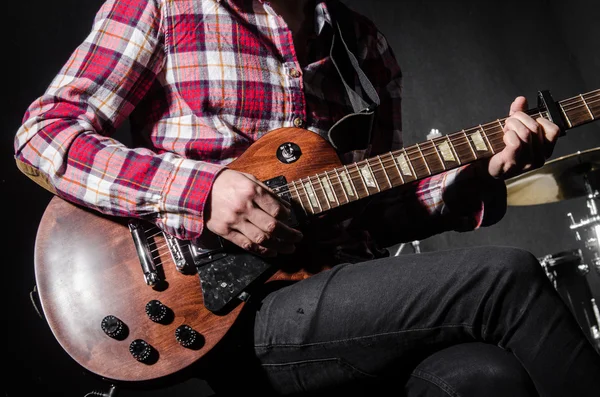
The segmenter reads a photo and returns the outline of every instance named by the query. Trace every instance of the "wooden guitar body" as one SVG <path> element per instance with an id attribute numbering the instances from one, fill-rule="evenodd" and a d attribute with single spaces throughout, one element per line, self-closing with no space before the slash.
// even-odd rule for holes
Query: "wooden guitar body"
<path id="1" fill-rule="evenodd" d="M 131 234 L 124 220 L 104 216 L 54 197 L 49 204 L 41 220 L 37 234 L 35 252 L 35 275 L 43 312 L 54 335 L 66 352 L 84 368 L 104 378 L 117 381 L 144 381 L 158 379 L 175 373 L 193 364 L 213 348 L 230 328 L 243 306 L 243 301 L 225 314 L 215 314 L 205 308 L 198 273 L 183 274 L 173 265 L 170 254 L 158 235 L 156 245 L 165 282 L 161 289 L 146 285 Z M 294 127 L 269 132 L 228 167 L 252 174 L 261 180 L 283 175 L 290 180 L 341 165 L 336 152 L 328 143 L 316 134 Z M 171 321 L 165 324 L 153 322 L 145 313 L 145 305 L 152 300 L 158 300 L 173 312 Z M 126 325 L 127 335 L 121 341 L 107 336 L 100 326 L 106 315 L 114 315 Z M 143 363 L 135 359 L 129 351 L 129 344 L 136 339 L 142 339 L 155 349 L 153 362 Z M 184 348 L 175 338 L 176 328 L 186 324 L 198 332 L 200 341 L 195 348 Z M 294 163 L 283 163 L 275 156 L 280 146 L 293 141 L 303 152 Z M 275 280 L 303 278 L 307 275 L 275 272 L 270 279 Z"/>

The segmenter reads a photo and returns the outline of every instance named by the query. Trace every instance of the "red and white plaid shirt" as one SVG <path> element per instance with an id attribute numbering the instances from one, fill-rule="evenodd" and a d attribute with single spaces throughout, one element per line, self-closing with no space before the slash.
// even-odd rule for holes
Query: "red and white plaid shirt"
<path id="1" fill-rule="evenodd" d="M 315 37 L 310 63 L 303 68 L 298 62 L 291 33 L 286 24 L 266 2 L 246 0 L 107 0 L 99 10 L 90 33 L 53 80 L 45 93 L 28 108 L 15 140 L 16 159 L 21 170 L 59 196 L 109 215 L 152 218 L 161 229 L 179 238 L 190 239 L 202 235 L 205 202 L 217 173 L 244 152 L 251 144 L 271 130 L 299 125 L 324 137 L 335 122 L 352 111 L 346 92 L 328 55 L 331 15 L 326 1 L 318 1 L 315 10 Z M 385 38 L 369 20 L 356 14 L 356 57 L 382 99 L 369 150 L 347 154 L 343 162 L 353 161 L 401 147 L 401 72 L 394 55 Z M 483 203 L 468 211 L 459 208 L 463 226 L 450 224 L 444 215 L 448 207 L 442 198 L 446 190 L 468 166 L 420 181 L 412 204 L 426 208 L 429 216 L 447 223 L 436 229 L 478 228 L 483 222 Z M 129 116 L 135 141 L 144 143 L 132 149 L 111 137 Z"/>

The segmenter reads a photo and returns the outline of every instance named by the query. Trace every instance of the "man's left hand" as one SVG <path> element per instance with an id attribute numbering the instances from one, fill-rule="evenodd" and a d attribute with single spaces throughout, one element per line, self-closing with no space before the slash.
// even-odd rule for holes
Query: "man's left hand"
<path id="1" fill-rule="evenodd" d="M 506 179 L 511 178 L 524 172 L 538 168 L 544 165 L 546 160 L 552 155 L 560 131 L 557 125 L 541 117 L 534 118 L 524 113 L 528 108 L 527 99 L 521 96 L 516 98 L 510 107 L 509 117 L 505 121 L 503 140 L 506 146 L 502 151 L 492 156 L 488 164 L 488 172 L 493 178 Z"/>

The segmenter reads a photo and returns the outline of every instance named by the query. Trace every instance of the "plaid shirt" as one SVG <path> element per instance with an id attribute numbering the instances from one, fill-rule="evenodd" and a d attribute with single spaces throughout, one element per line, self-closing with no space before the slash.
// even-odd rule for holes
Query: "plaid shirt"
<path id="1" fill-rule="evenodd" d="M 324 136 L 335 122 L 353 110 L 328 54 L 332 16 L 325 1 L 317 1 L 315 12 L 315 35 L 309 64 L 303 68 L 297 61 L 291 31 L 267 2 L 246 0 L 107 0 L 97 14 L 91 32 L 52 81 L 46 92 L 29 106 L 15 140 L 16 157 L 19 168 L 37 182 L 59 196 L 109 215 L 150 218 L 163 230 L 179 238 L 190 239 L 200 236 L 203 230 L 205 204 L 216 175 L 263 135 L 277 128 L 299 126 Z M 385 38 L 367 18 L 356 14 L 356 55 L 382 100 L 369 149 L 345 154 L 342 159 L 346 163 L 401 147 L 401 70 Z M 444 230 L 477 228 L 483 224 L 483 201 L 470 208 L 458 205 L 453 211 L 461 216 L 447 216 L 449 205 L 444 202 L 444 192 L 463 174 L 469 174 L 467 166 L 420 181 L 415 187 L 414 197 L 403 205 L 405 216 L 414 205 L 424 208 L 432 221 L 422 223 L 431 229 L 414 234 L 429 234 Z M 131 148 L 110 137 L 129 116 L 135 141 L 144 143 Z"/>

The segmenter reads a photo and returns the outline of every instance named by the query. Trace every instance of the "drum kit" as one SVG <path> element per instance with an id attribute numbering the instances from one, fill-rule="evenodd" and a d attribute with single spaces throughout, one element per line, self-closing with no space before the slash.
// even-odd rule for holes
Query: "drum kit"
<path id="1" fill-rule="evenodd" d="M 597 203 L 600 198 L 600 147 L 578 152 L 549 161 L 544 166 L 507 180 L 508 206 L 517 206 L 539 205 L 577 198 L 585 198 L 587 216 L 579 221 L 575 220 L 572 213 L 566 213 L 576 245 L 573 249 L 543 256 L 538 259 L 546 274 L 569 307 L 593 345 L 600 353 L 600 315 L 595 295 L 590 287 L 589 276 L 600 276 L 600 216 Z"/>

